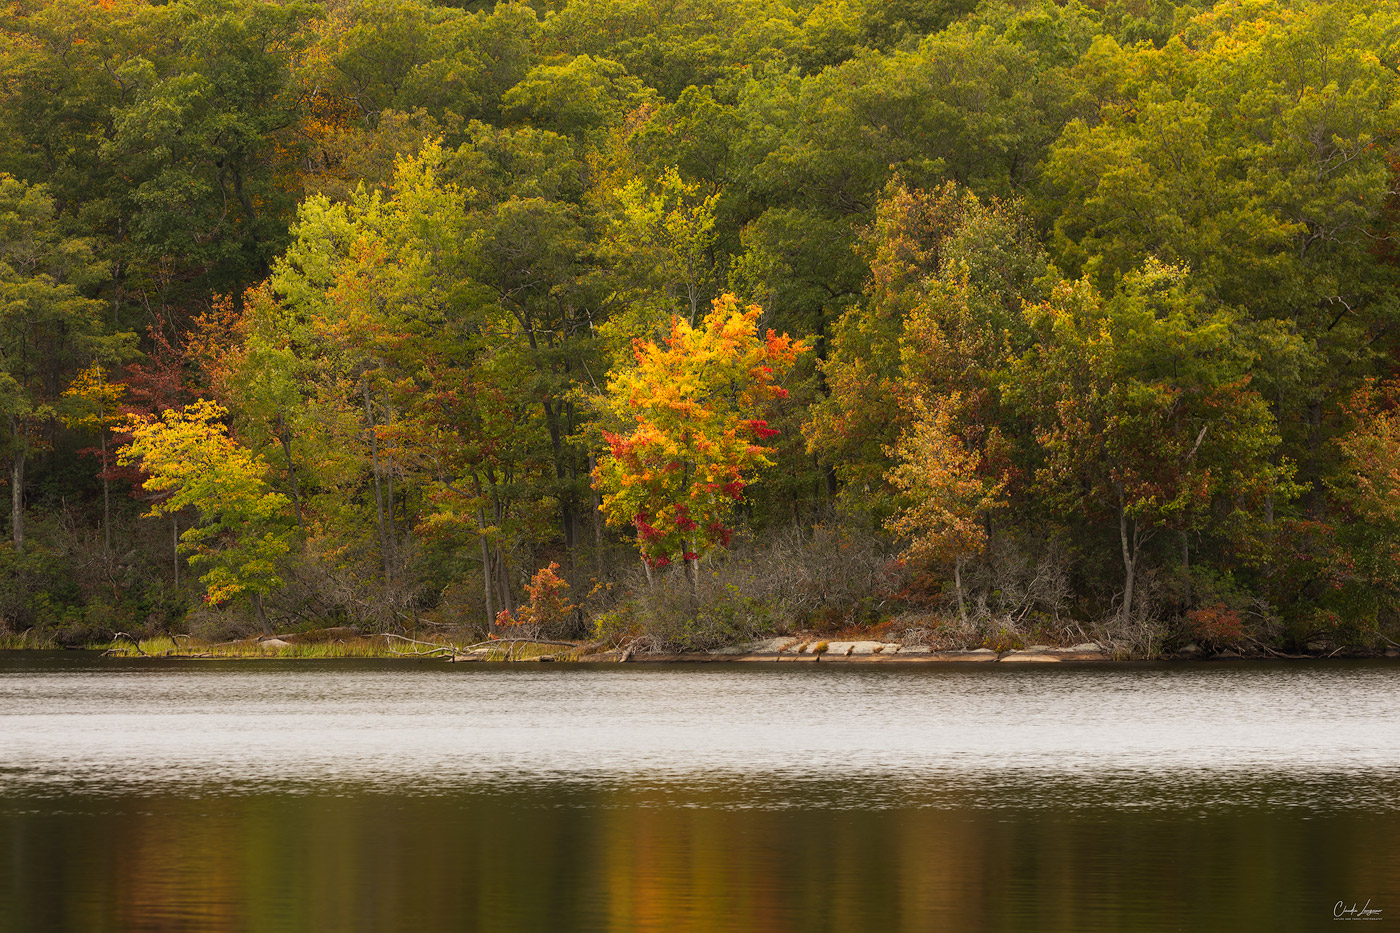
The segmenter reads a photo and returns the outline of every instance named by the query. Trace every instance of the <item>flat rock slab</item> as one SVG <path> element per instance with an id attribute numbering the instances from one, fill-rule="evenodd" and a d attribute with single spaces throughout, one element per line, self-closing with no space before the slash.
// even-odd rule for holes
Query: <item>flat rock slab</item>
<path id="1" fill-rule="evenodd" d="M 933 652 L 924 657 L 930 660 L 948 662 L 995 662 L 998 656 L 995 652 L 985 649 L 980 649 L 973 651 L 957 651 Z"/>
<path id="2" fill-rule="evenodd" d="M 795 649 L 799 643 L 798 639 L 791 637 L 779 637 L 751 643 L 740 648 L 736 653 L 743 654 L 762 655 L 777 654 Z"/>
<path id="3" fill-rule="evenodd" d="M 653 654 L 637 653 L 625 658 L 622 652 L 613 650 L 586 655 L 577 660 L 587 663 L 629 661 L 637 663 L 784 663 L 889 664 L 972 663 L 1053 663 L 1065 661 L 1106 661 L 1108 656 L 1100 650 L 1078 650 L 1074 648 L 1048 648 L 1043 646 L 1001 654 L 987 648 L 935 651 L 926 646 L 902 646 L 896 643 L 874 641 L 828 642 L 828 650 L 817 656 L 812 650 L 821 641 L 784 638 L 752 643 L 741 648 L 722 649 L 710 652 Z"/>
<path id="4" fill-rule="evenodd" d="M 897 643 L 887 643 L 876 641 L 833 641 L 828 643 L 828 655 L 840 657 L 878 655 L 887 652 L 896 653 L 901 649 Z"/>

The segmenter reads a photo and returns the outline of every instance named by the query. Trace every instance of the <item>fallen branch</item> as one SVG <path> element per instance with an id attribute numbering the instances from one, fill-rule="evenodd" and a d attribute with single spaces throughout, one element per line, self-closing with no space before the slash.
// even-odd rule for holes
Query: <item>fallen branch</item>
<path id="1" fill-rule="evenodd" d="M 114 644 L 119 638 L 124 638 L 134 647 L 138 654 L 144 657 L 151 657 L 151 655 L 147 654 L 141 647 L 138 641 L 129 634 L 122 632 L 118 632 L 113 635 Z M 103 656 L 107 656 L 117 649 L 115 644 L 105 652 Z"/>
<path id="2" fill-rule="evenodd" d="M 435 650 L 446 649 L 450 647 L 439 643 L 427 642 L 410 638 L 405 636 L 387 632 L 385 633 L 379 633 L 386 639 L 393 638 L 408 642 L 415 645 L 421 645 Z"/>
<path id="3" fill-rule="evenodd" d="M 392 648 L 388 649 L 392 655 L 403 657 L 416 657 L 420 658 L 429 657 L 437 657 L 445 653 L 449 656 L 454 656 L 455 652 L 451 647 L 445 646 L 441 646 L 438 648 L 426 651 L 398 651 Z"/>
<path id="4" fill-rule="evenodd" d="M 1307 655 L 1297 655 L 1284 653 L 1276 650 L 1264 644 L 1256 639 L 1250 638 L 1249 641 L 1257 647 L 1269 654 L 1279 658 L 1301 660 L 1306 660 L 1311 658 Z"/>

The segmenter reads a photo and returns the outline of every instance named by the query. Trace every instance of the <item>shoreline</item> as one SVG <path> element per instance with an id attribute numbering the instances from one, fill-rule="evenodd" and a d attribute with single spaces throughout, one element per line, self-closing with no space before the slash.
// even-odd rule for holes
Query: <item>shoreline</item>
<path id="1" fill-rule="evenodd" d="M 1379 651 L 1351 650 L 1309 655 L 1286 655 L 1263 652 L 1207 651 L 1199 649 L 1154 657 L 1116 656 L 1099 645 L 1088 643 L 1070 647 L 1036 646 L 999 652 L 986 648 L 935 650 L 928 647 L 866 641 L 849 642 L 791 638 L 777 639 L 709 651 L 649 652 L 626 646 L 603 648 L 595 643 L 507 641 L 467 647 L 441 642 L 419 641 L 397 636 L 362 636 L 347 642 L 300 642 L 282 637 L 213 645 L 181 643 L 168 639 L 107 643 L 74 648 L 46 647 L 8 648 L 0 651 L 0 657 L 75 652 L 100 653 L 101 657 L 141 660 L 322 660 L 367 659 L 433 661 L 445 664 L 474 663 L 517 664 L 556 663 L 594 665 L 626 663 L 653 664 L 788 664 L 880 666 L 956 665 L 1128 664 L 1188 662 L 1393 660 L 1400 657 L 1400 649 L 1391 646 Z M 401 639 L 410 650 L 397 650 L 391 638 Z"/>

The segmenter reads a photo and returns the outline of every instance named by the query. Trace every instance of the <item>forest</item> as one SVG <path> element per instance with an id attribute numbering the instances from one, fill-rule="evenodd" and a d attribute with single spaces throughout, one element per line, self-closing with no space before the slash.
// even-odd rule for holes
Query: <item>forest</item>
<path id="1" fill-rule="evenodd" d="M 707 650 L 778 632 L 873 632 L 943 646 L 998 648 L 1096 639 L 1124 656 L 1157 657 L 1189 644 L 1291 655 L 1379 649 L 1400 636 L 1400 3 L 1387 0 L 554 0 L 449 3 L 426 0 L 15 0 L 0 10 L 0 455 L 11 502 L 0 557 L 0 636 L 68 645 L 168 632 L 218 639 L 318 628 L 603 640 L 661 650 Z"/>

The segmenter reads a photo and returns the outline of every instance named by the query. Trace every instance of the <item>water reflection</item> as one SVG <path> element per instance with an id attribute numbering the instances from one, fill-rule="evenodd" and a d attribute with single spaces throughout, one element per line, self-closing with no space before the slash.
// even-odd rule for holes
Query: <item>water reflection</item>
<path id="1" fill-rule="evenodd" d="M 1265 811 L 1235 811 L 1207 816 L 1106 811 L 1088 819 L 1079 811 L 989 812 L 975 809 L 738 811 L 708 805 L 702 794 L 687 808 L 617 789 L 574 789 L 563 807 L 530 793 L 406 798 L 354 793 L 298 798 L 275 796 L 69 800 L 62 808 L 4 814 L 2 928 L 8 930 L 353 930 L 582 929 L 927 930 L 1317 929 L 1335 899 L 1357 897 L 1395 905 L 1397 820 L 1348 814 L 1282 819 Z"/>
<path id="2" fill-rule="evenodd" d="M 0 662 L 0 931 L 178 930 L 738 929 L 767 930 L 1309 930 L 1329 922 L 1334 902 L 1371 899 L 1394 923 L 1400 912 L 1400 732 L 1392 722 L 1398 683 L 1387 665 L 1026 671 L 481 670 L 354 664 L 187 667 L 77 663 L 65 658 Z"/>

